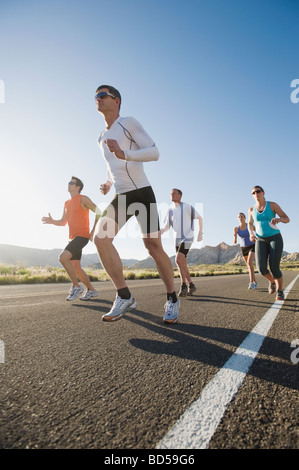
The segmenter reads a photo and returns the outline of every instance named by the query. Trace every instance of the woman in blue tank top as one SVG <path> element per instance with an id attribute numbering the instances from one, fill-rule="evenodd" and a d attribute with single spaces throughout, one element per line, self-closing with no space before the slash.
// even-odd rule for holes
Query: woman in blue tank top
<path id="1" fill-rule="evenodd" d="M 256 289 L 257 285 L 255 277 L 254 265 L 255 249 L 255 242 L 250 241 L 250 234 L 247 225 L 246 221 L 246 217 L 244 213 L 240 212 L 238 215 L 239 222 L 239 226 L 234 228 L 234 243 L 237 244 L 237 235 L 240 239 L 240 245 L 243 257 L 248 267 L 249 273 L 250 281 L 248 289 Z"/>
<path id="2" fill-rule="evenodd" d="M 262 186 L 254 186 L 252 190 L 252 194 L 256 202 L 255 206 L 250 207 L 249 212 L 249 223 L 250 241 L 256 241 L 256 261 L 259 272 L 269 280 L 269 293 L 274 293 L 277 288 L 277 300 L 284 300 L 283 285 L 283 277 L 280 268 L 280 263 L 283 247 L 283 240 L 280 231 L 277 227 L 278 222 L 287 223 L 291 220 L 280 207 L 277 203 L 266 201 L 264 196 L 265 194 Z M 252 232 L 255 225 L 256 235 Z M 270 272 L 267 266 L 269 259 Z M 277 219 L 276 214 L 279 216 Z"/>

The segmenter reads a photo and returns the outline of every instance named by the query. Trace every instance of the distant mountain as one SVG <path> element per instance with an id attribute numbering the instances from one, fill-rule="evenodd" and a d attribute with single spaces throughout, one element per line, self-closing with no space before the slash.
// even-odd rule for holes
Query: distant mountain
<path id="1" fill-rule="evenodd" d="M 53 249 L 49 250 L 28 248 L 4 244 L 0 244 L 0 263 L 27 267 L 34 266 L 45 266 L 62 267 L 58 259 L 62 249 Z M 223 242 L 215 247 L 210 246 L 206 246 L 200 249 L 191 249 L 187 257 L 188 265 L 213 264 L 224 264 L 228 263 L 237 264 L 244 264 L 243 258 L 241 254 L 240 245 L 235 245 L 231 246 Z M 152 269 L 156 267 L 153 258 L 149 257 L 140 261 L 133 259 L 122 259 L 123 265 L 132 269 Z M 82 267 L 90 266 L 97 269 L 102 269 L 97 252 L 93 254 L 83 254 L 82 259 Z M 299 252 L 291 253 L 283 252 L 282 261 L 294 261 L 299 260 Z M 174 266 L 175 264 L 175 255 L 169 258 Z"/>
<path id="2" fill-rule="evenodd" d="M 245 264 L 240 249 L 240 245 L 235 245 L 231 246 L 223 242 L 215 247 L 211 246 L 206 246 L 200 249 L 191 249 L 187 256 L 187 261 L 190 266 L 194 265 L 207 264 L 224 264 L 228 263 L 237 264 Z M 150 269 L 155 268 L 155 264 L 154 260 L 150 256 L 144 260 L 139 261 L 134 265 L 130 268 L 137 269 Z M 295 254 L 290 255 L 286 252 L 283 252 L 283 260 Z M 171 256 L 170 259 L 173 265 L 175 265 L 175 256 Z M 291 261 L 291 258 L 287 259 Z"/>
<path id="3" fill-rule="evenodd" d="M 295 252 L 286 254 L 284 251 L 284 256 L 282 258 L 283 261 L 298 261 L 299 259 L 299 252 Z"/>
<path id="4" fill-rule="evenodd" d="M 0 263 L 27 267 L 38 266 L 44 266 L 61 267 L 59 260 L 59 255 L 62 251 L 62 249 L 50 249 L 52 250 L 30 248 L 4 244 L 0 244 Z M 92 265 L 98 269 L 102 267 L 97 253 L 92 254 L 82 254 L 82 266 L 84 267 Z M 135 264 L 138 260 L 134 259 L 122 260 L 124 266 Z"/>
<path id="5" fill-rule="evenodd" d="M 213 264 L 225 264 L 231 262 L 236 262 L 237 265 L 242 261 L 242 257 L 240 253 L 240 246 L 238 245 L 230 246 L 223 242 L 215 247 L 210 246 L 206 246 L 200 249 L 191 249 L 187 256 L 188 265 Z M 154 268 L 155 264 L 152 258 L 150 256 L 144 260 L 138 262 L 131 268 L 138 269 L 146 269 Z M 175 266 L 175 255 L 169 258 Z"/>

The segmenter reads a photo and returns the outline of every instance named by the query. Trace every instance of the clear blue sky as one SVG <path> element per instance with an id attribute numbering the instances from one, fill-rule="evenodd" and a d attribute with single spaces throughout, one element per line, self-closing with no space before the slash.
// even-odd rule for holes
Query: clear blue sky
<path id="1" fill-rule="evenodd" d="M 287 252 L 299 251 L 298 192 L 298 149 L 299 104 L 291 101 L 291 82 L 299 77 L 298 45 L 299 41 L 299 2 L 294 0 L 153 0 L 66 1 L 2 0 L 0 4 L 0 87 L 1 224 L 0 243 L 39 248 L 65 248 L 68 236 L 68 229 L 41 224 L 41 218 L 49 212 L 55 218 L 60 218 L 65 200 L 69 198 L 67 183 L 72 175 L 81 177 L 85 184 L 84 193 L 101 206 L 107 204 L 115 193 L 102 197 L 98 188 L 106 179 L 106 165 L 97 144 L 97 138 L 104 125 L 104 119 L 95 111 L 94 94 L 98 85 L 108 83 L 119 89 L 123 99 L 121 115 L 137 118 L 153 138 L 160 151 L 160 161 L 145 164 L 145 169 L 161 207 L 169 203 L 171 187 L 181 187 L 185 202 L 203 203 L 204 227 L 204 244 L 214 246 L 223 241 L 231 245 L 239 211 L 246 212 L 252 203 L 251 188 L 255 183 L 264 187 L 267 199 L 277 202 L 291 219 L 291 224 L 280 226 Z M 123 258 L 145 258 L 147 254 L 139 237 L 120 237 L 116 244 Z M 172 234 L 162 239 L 168 255 L 175 254 Z M 95 246 L 90 243 L 84 253 L 95 252 Z"/>

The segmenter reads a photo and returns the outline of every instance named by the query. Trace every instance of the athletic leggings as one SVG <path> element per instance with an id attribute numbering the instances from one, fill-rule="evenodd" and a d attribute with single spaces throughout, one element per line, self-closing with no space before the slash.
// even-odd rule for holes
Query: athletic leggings
<path id="1" fill-rule="evenodd" d="M 267 266 L 267 262 L 269 258 L 270 271 L 275 279 L 278 279 L 282 277 L 282 273 L 280 269 L 280 263 L 283 247 L 283 241 L 282 237 L 280 233 L 272 236 L 261 238 L 263 237 L 258 237 L 256 243 L 255 251 L 256 255 L 256 262 L 258 270 L 260 274 L 265 275 L 269 273 Z"/>

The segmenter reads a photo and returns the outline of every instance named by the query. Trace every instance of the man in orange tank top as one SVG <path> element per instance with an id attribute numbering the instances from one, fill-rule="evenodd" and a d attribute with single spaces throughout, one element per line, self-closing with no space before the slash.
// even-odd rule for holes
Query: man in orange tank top
<path id="1" fill-rule="evenodd" d="M 100 217 L 100 212 L 96 205 L 86 196 L 80 194 L 83 188 L 83 183 L 78 177 L 72 177 L 68 185 L 68 190 L 72 198 L 65 202 L 63 214 L 60 220 L 54 220 L 49 212 L 48 217 L 43 217 L 41 221 L 45 224 L 51 224 L 59 226 L 65 226 L 68 222 L 69 228 L 69 243 L 60 255 L 59 260 L 67 272 L 73 284 L 73 285 L 67 300 L 74 300 L 83 292 L 83 288 L 79 284 L 78 279 L 85 285 L 87 289 L 83 296 L 80 297 L 80 300 L 87 300 L 98 295 L 98 293 L 92 285 L 88 276 L 81 266 L 82 248 L 87 245 L 88 241 L 93 239 L 94 230 L 97 222 Z M 89 230 L 89 210 L 92 210 L 96 214 L 93 228 L 91 232 Z"/>

